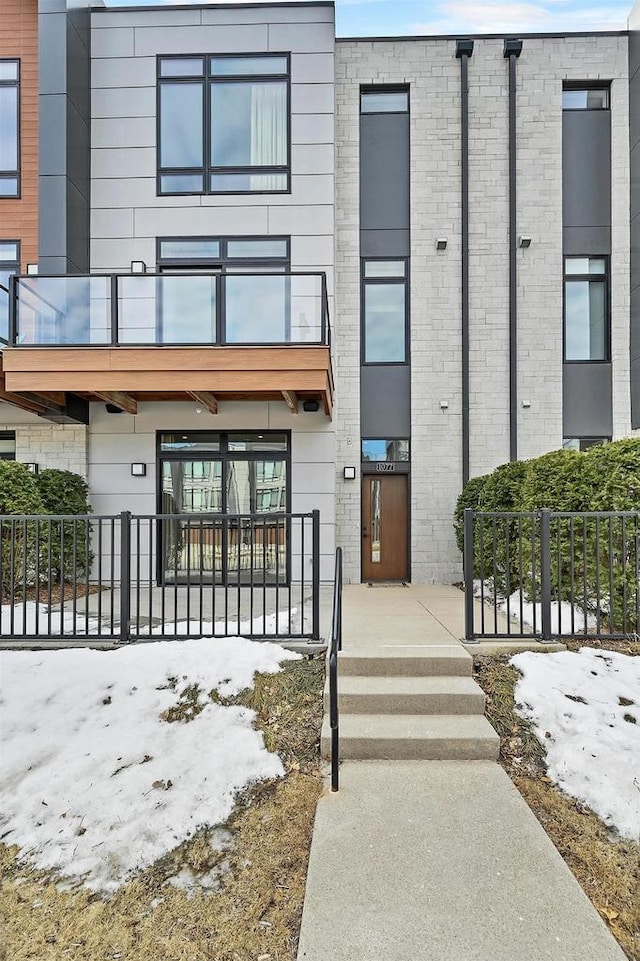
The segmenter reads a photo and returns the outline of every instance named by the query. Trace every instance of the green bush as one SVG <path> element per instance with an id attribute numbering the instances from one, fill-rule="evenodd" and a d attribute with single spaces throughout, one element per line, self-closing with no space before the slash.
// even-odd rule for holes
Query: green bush
<path id="1" fill-rule="evenodd" d="M 529 461 L 513 461 L 501 465 L 486 478 L 479 501 L 479 510 L 485 511 L 508 512 L 519 510 L 522 497 L 522 489 Z"/>
<path id="2" fill-rule="evenodd" d="M 476 527 L 476 536 L 474 540 L 475 566 L 478 578 L 491 578 L 497 591 L 506 597 L 520 588 L 523 574 L 520 569 L 518 539 L 522 530 L 522 523 L 513 519 L 497 518 L 488 524 L 481 524 Z M 520 509 L 521 494 L 528 462 L 514 461 L 500 466 L 486 478 L 479 500 L 479 510 L 493 512 L 512 512 Z M 528 533 L 525 526 L 524 534 Z"/>
<path id="3" fill-rule="evenodd" d="M 17 592 L 35 583 L 37 567 L 37 548 L 38 540 L 36 536 L 37 521 L 14 522 L 4 521 L 1 528 L 1 558 L 2 562 L 1 585 L 3 598 L 13 590 Z M 12 461 L 0 461 L 0 515 L 39 515 L 43 513 L 43 503 L 34 477 L 23 464 Z"/>
<path id="4" fill-rule="evenodd" d="M 584 479 L 584 467 L 585 455 L 574 450 L 555 450 L 527 462 L 517 509 L 525 511 L 535 511 L 546 508 L 556 511 L 583 511 L 589 509 L 589 498 Z"/>
<path id="5" fill-rule="evenodd" d="M 606 444 L 591 447 L 583 454 L 584 476 L 583 483 L 588 495 L 589 510 L 600 511 L 640 511 L 640 438 L 628 438 Z"/>
<path id="6" fill-rule="evenodd" d="M 59 581 L 81 577 L 87 574 L 93 560 L 93 555 L 90 548 L 91 524 L 86 521 L 51 521 L 51 568 Z M 37 483 L 45 512 L 54 515 L 80 515 L 92 513 L 88 499 L 88 483 L 79 475 L 70 471 L 55 469 L 46 469 L 37 474 Z"/>
<path id="7" fill-rule="evenodd" d="M 479 501 L 485 481 L 489 475 L 483 475 L 469 479 L 459 496 L 456 505 L 454 517 L 454 526 L 458 548 L 462 553 L 464 546 L 464 510 L 470 508 L 475 510 L 479 510 Z"/>

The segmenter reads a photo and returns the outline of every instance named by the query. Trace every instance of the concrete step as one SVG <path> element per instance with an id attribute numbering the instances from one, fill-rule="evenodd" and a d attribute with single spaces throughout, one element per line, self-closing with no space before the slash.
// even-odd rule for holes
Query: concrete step
<path id="1" fill-rule="evenodd" d="M 393 714 L 480 715 L 484 713 L 485 696 L 478 684 L 471 677 L 453 676 L 413 677 L 395 676 L 381 676 L 365 677 L 348 675 L 339 679 L 339 711 L 348 714 Z M 324 694 L 325 711 L 329 710 L 329 686 L 327 678 Z"/>
<path id="2" fill-rule="evenodd" d="M 498 758 L 499 740 L 497 734 L 484 716 L 436 715 L 392 715 L 342 714 L 339 719 L 340 755 L 342 759 L 367 760 L 494 760 Z M 322 731 L 321 748 L 323 756 L 328 757 L 330 752 L 330 731 L 328 718 L 325 714 Z"/>
<path id="3" fill-rule="evenodd" d="M 360 648 L 356 651 L 340 652 L 338 660 L 338 668 L 340 676 L 470 676 L 472 671 L 472 657 L 459 645 L 439 645 L 393 646 L 385 647 L 373 646 Z"/>

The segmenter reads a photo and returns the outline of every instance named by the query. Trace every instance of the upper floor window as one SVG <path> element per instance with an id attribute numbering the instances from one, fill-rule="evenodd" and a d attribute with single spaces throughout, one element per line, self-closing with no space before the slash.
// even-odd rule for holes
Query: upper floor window
<path id="1" fill-rule="evenodd" d="M 18 197 L 20 192 L 19 173 L 19 61 L 0 59 L 0 198 Z"/>
<path id="2" fill-rule="evenodd" d="M 610 90 L 608 86 L 594 86 L 586 85 L 566 85 L 563 90 L 563 109 L 568 110 L 600 110 L 609 109 L 610 103 Z"/>
<path id="3" fill-rule="evenodd" d="M 608 257 L 566 257 L 564 277 L 564 361 L 605 361 L 609 359 L 609 308 L 608 285 Z"/>
<path id="4" fill-rule="evenodd" d="M 379 86 L 381 87 L 362 88 L 360 96 L 360 113 L 407 113 L 409 109 L 409 91 L 405 88 L 391 88 Z"/>
<path id="5" fill-rule="evenodd" d="M 19 241 L 0 241 L 0 342 L 8 343 L 9 289 L 9 276 L 19 272 Z"/>
<path id="6" fill-rule="evenodd" d="M 262 54 L 173 57 L 158 58 L 158 193 L 165 194 L 288 192 L 290 182 L 289 55 Z"/>
<path id="7" fill-rule="evenodd" d="M 407 363 L 407 260 L 368 259 L 363 261 L 362 298 L 362 359 L 365 364 Z"/>

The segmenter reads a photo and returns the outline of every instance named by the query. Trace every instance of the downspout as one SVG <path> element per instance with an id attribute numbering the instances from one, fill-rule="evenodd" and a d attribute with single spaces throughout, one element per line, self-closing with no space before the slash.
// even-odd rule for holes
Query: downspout
<path id="1" fill-rule="evenodd" d="M 468 482 L 470 474 L 470 366 L 469 343 L 469 108 L 468 85 L 468 62 L 473 53 L 474 41 L 466 39 L 456 41 L 456 57 L 460 60 L 461 108 L 461 235 L 461 302 L 462 396 L 462 479 L 463 487 Z"/>
<path id="2" fill-rule="evenodd" d="M 509 386 L 510 408 L 509 426 L 510 442 L 510 461 L 516 461 L 518 454 L 518 440 L 517 419 L 518 415 L 517 328 L 517 159 L 517 85 L 516 62 L 522 52 L 523 42 L 518 39 L 505 39 L 503 57 L 509 59 L 509 371 Z"/>

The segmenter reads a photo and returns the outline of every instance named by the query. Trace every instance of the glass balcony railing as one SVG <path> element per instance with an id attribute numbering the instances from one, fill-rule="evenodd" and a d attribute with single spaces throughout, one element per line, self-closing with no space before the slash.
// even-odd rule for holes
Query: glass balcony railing
<path id="1" fill-rule="evenodd" d="M 13 278 L 10 286 L 8 342 L 10 346 L 56 347 L 113 346 L 168 346 L 329 345 L 330 333 L 325 275 L 320 273 L 167 274 L 23 276 Z"/>

